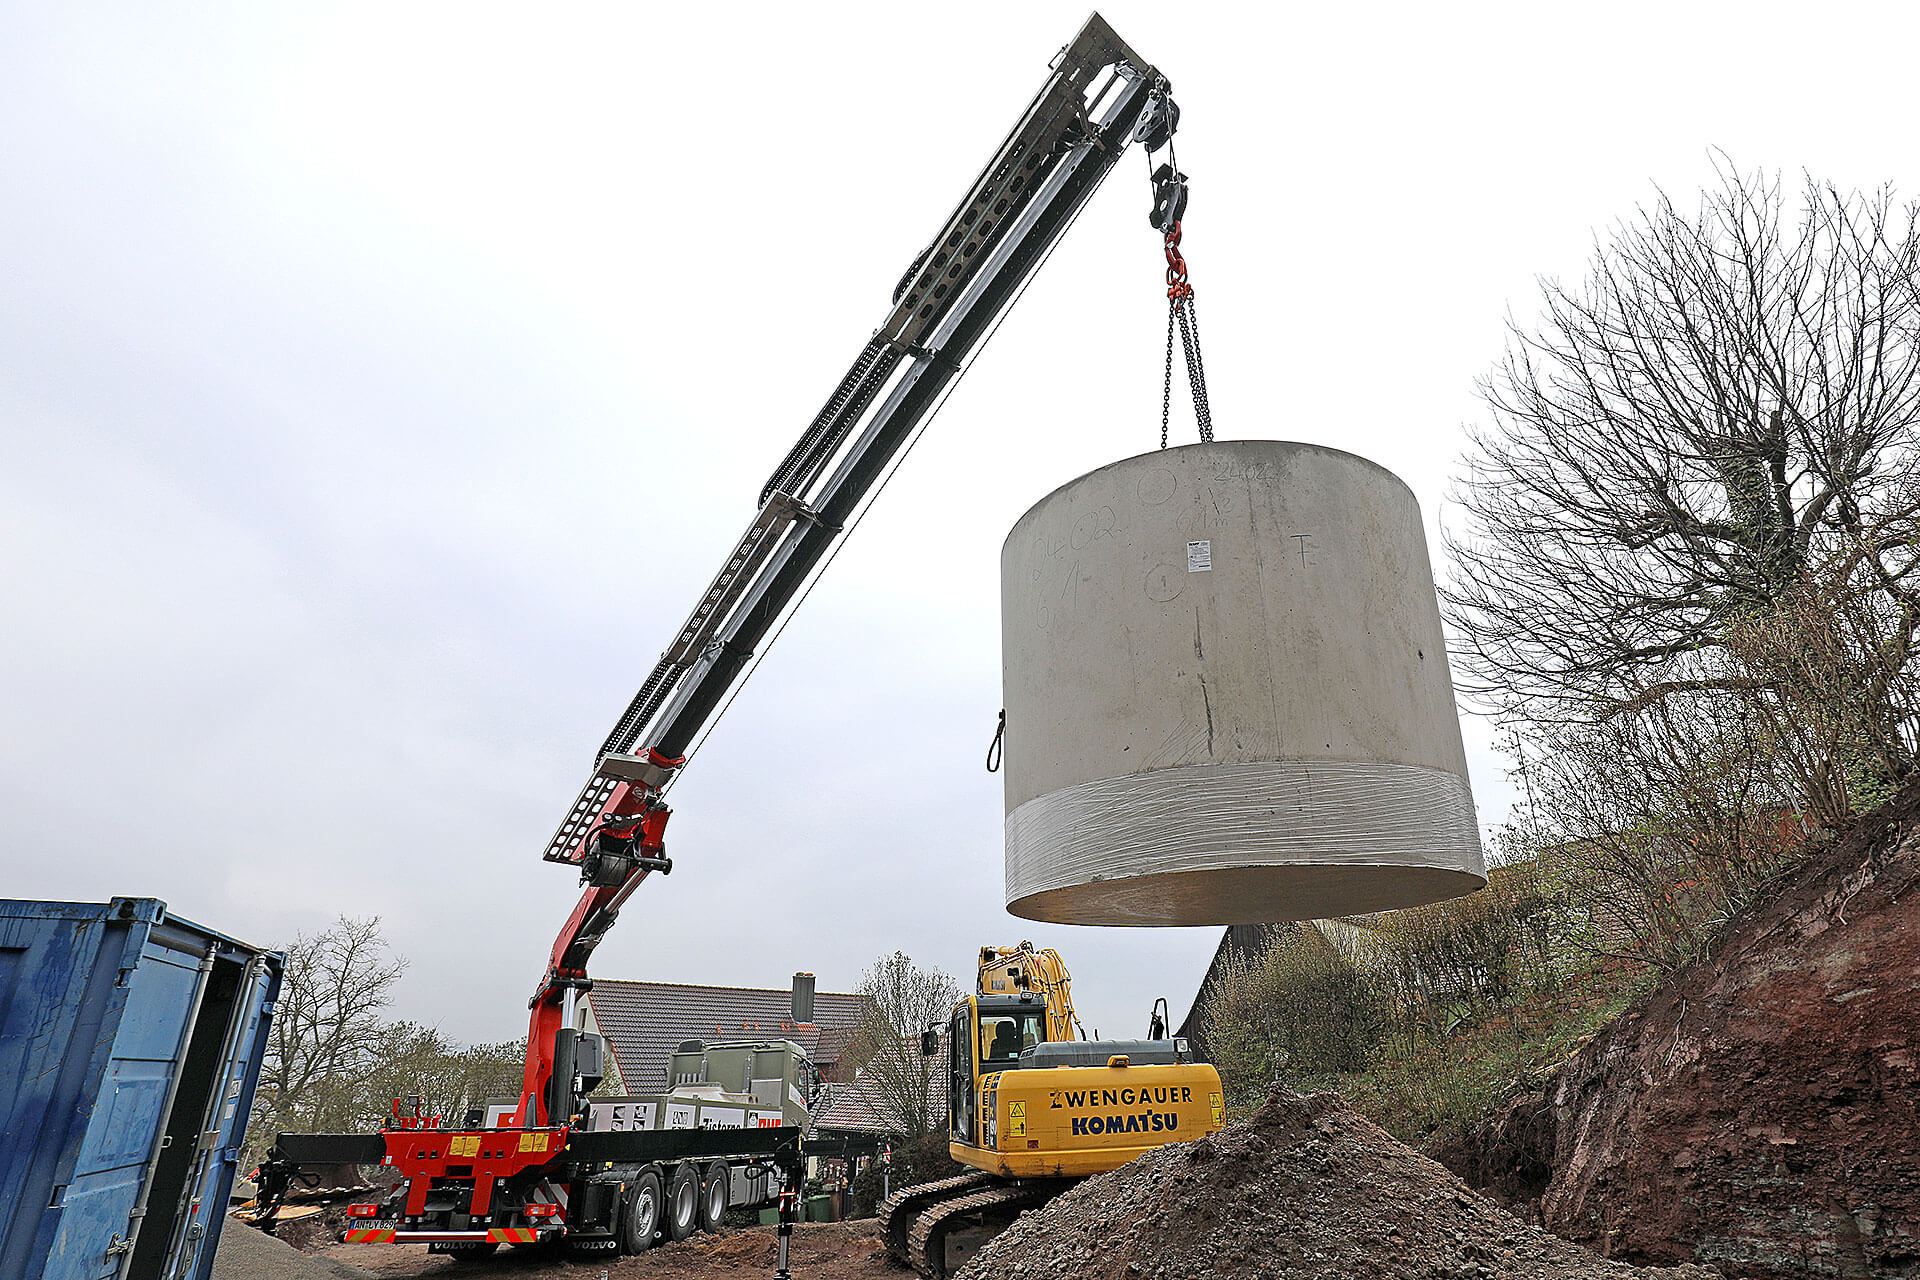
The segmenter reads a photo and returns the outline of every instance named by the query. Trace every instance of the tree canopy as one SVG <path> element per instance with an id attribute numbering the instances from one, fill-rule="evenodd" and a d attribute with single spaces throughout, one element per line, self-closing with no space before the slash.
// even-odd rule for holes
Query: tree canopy
<path id="1" fill-rule="evenodd" d="M 1920 712 L 1913 647 L 1920 624 L 1920 452 L 1920 208 L 1885 190 L 1855 194 L 1809 179 L 1798 187 L 1725 169 L 1692 215 L 1664 196 L 1603 238 L 1582 284 L 1547 283 L 1537 324 L 1512 323 L 1506 356 L 1481 387 L 1490 419 L 1476 430 L 1459 496 L 1468 518 L 1449 543 L 1454 572 L 1443 594 L 1466 694 L 1536 737 L 1630 718 L 1691 719 L 1711 700 L 1789 754 L 1801 787 L 1819 785 L 1818 750 L 1843 751 L 1855 773 L 1902 777 L 1913 763 Z"/>

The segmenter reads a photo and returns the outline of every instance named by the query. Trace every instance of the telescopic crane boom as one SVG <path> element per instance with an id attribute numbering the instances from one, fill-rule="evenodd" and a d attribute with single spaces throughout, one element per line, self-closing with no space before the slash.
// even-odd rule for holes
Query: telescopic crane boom
<path id="1" fill-rule="evenodd" d="M 586 960 L 647 874 L 672 870 L 661 838 L 669 811 L 661 799 L 694 742 L 749 670 L 749 664 L 974 352 L 1132 140 L 1152 151 L 1168 143 L 1178 116 L 1167 81 L 1095 14 L 1055 59 L 1046 83 L 946 223 L 901 279 L 888 312 L 810 425 L 767 480 L 748 528 L 603 743 L 592 774 L 549 842 L 544 858 L 578 867 L 586 890 L 554 945 L 547 974 L 534 996 L 519 1124 L 563 1123 L 571 1108 L 568 1032 L 576 993 L 587 988 Z M 1154 223 L 1166 230 L 1184 204 L 1184 184 L 1169 165 L 1156 176 Z"/>
<path id="2" fill-rule="evenodd" d="M 665 790 L 763 648 L 983 341 L 1131 141 L 1169 157 L 1154 173 L 1153 225 L 1166 236 L 1170 316 L 1188 340 L 1197 415 L 1206 426 L 1196 343 L 1180 306 L 1190 295 L 1177 245 L 1186 191 L 1169 143 L 1178 117 L 1166 80 L 1095 15 L 1052 63 L 1050 77 L 949 219 L 899 282 L 889 311 L 810 425 L 765 483 L 749 527 L 602 745 L 589 780 L 550 841 L 544 857 L 576 868 L 585 889 L 553 945 L 545 975 L 533 995 L 522 1090 L 515 1104 L 488 1105 L 451 1126 L 416 1107 L 373 1134 L 279 1134 L 260 1172 L 265 1223 L 295 1182 L 329 1166 L 379 1163 L 399 1176 L 371 1202 L 349 1206 L 348 1242 L 414 1244 L 472 1259 L 507 1246 L 561 1241 L 578 1253 L 634 1252 L 720 1222 L 729 1206 L 779 1201 L 781 1277 L 805 1160 L 800 1126 L 622 1128 L 615 1114 L 599 1127 L 585 1096 L 603 1077 L 605 1038 L 583 1030 L 576 1012 L 591 955 L 642 880 L 672 867 L 664 849 Z M 1029 1102 L 1021 1088 L 1051 1080 L 1090 1082 L 1076 1056 L 1107 1054 L 1093 1071 L 1128 1072 L 1143 1107 L 1149 1086 L 1168 1099 L 1154 1133 L 1197 1132 L 1206 1106 L 1218 1126 L 1217 1076 L 1182 1061 L 1178 1042 L 1070 1043 L 1071 997 L 1058 956 L 1028 947 L 982 952 L 982 990 L 956 1012 L 949 1039 L 956 1099 L 949 1126 L 983 1180 L 1093 1172 L 1130 1157 L 1151 1119 L 1078 1117 L 1065 1135 L 1010 1119 Z M 1014 1211 L 1048 1189 L 1013 1183 L 961 1196 L 948 1180 L 890 1198 L 890 1247 L 939 1276 L 956 1223 Z M 1003 1093 L 997 1081 L 1007 1062 L 955 1047 L 988 1024 L 1047 1055 Z M 1016 1097 L 1000 1129 L 995 1099 Z"/>

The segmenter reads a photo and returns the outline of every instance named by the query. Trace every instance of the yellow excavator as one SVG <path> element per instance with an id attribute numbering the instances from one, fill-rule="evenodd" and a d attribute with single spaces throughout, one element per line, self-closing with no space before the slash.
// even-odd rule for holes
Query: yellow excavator
<path id="1" fill-rule="evenodd" d="M 1085 1040 L 1071 1000 L 1070 976 L 1057 951 L 1022 942 L 1017 948 L 982 948 L 974 992 L 956 1005 L 944 1032 L 932 1027 L 921 1037 L 923 1054 L 945 1053 L 950 1156 L 973 1172 L 895 1191 L 880 1205 L 881 1226 L 890 1253 L 931 1280 L 943 1280 L 1024 1210 L 1037 1206 L 1087 1176 L 1115 1169 L 1147 1151 L 1214 1132 L 1224 1124 L 1222 1084 L 1213 1066 L 1194 1061 L 1185 1040 L 1169 1036 L 1161 1002 L 1156 1003 L 1145 1040 Z"/>

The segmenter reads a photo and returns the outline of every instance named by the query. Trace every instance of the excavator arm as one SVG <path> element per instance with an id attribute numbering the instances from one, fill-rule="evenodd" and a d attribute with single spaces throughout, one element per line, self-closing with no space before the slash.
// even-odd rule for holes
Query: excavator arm
<path id="1" fill-rule="evenodd" d="M 1151 151 L 1167 143 L 1178 117 L 1167 81 L 1095 14 L 1053 61 L 1047 81 L 947 221 L 901 279 L 888 312 L 812 422 L 763 486 L 753 520 L 600 747 L 593 772 L 546 847 L 544 859 L 578 867 L 587 889 L 554 946 L 547 974 L 533 998 L 521 1124 L 539 1123 L 553 1072 L 555 1034 L 570 1027 L 572 1001 L 586 986 L 587 959 L 645 875 L 671 870 L 660 839 L 668 811 L 661 798 L 699 734 L 750 670 L 751 660 L 824 563 L 909 442 L 1131 141 Z M 1156 226 L 1185 195 L 1175 175 L 1155 191 Z"/>

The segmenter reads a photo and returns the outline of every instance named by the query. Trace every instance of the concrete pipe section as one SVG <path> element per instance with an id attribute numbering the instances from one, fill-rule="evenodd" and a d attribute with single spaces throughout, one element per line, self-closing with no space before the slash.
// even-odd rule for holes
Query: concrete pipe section
<path id="1" fill-rule="evenodd" d="M 1112 464 L 1061 487 L 1017 523 L 1002 553 L 1007 909 L 1025 918 L 1075 924 L 1198 925 L 1323 918 L 1419 905 L 1473 891 L 1486 881 L 1431 570 L 1415 496 L 1393 473 L 1339 449 L 1279 441 L 1230 441 L 1162 450 Z"/>

